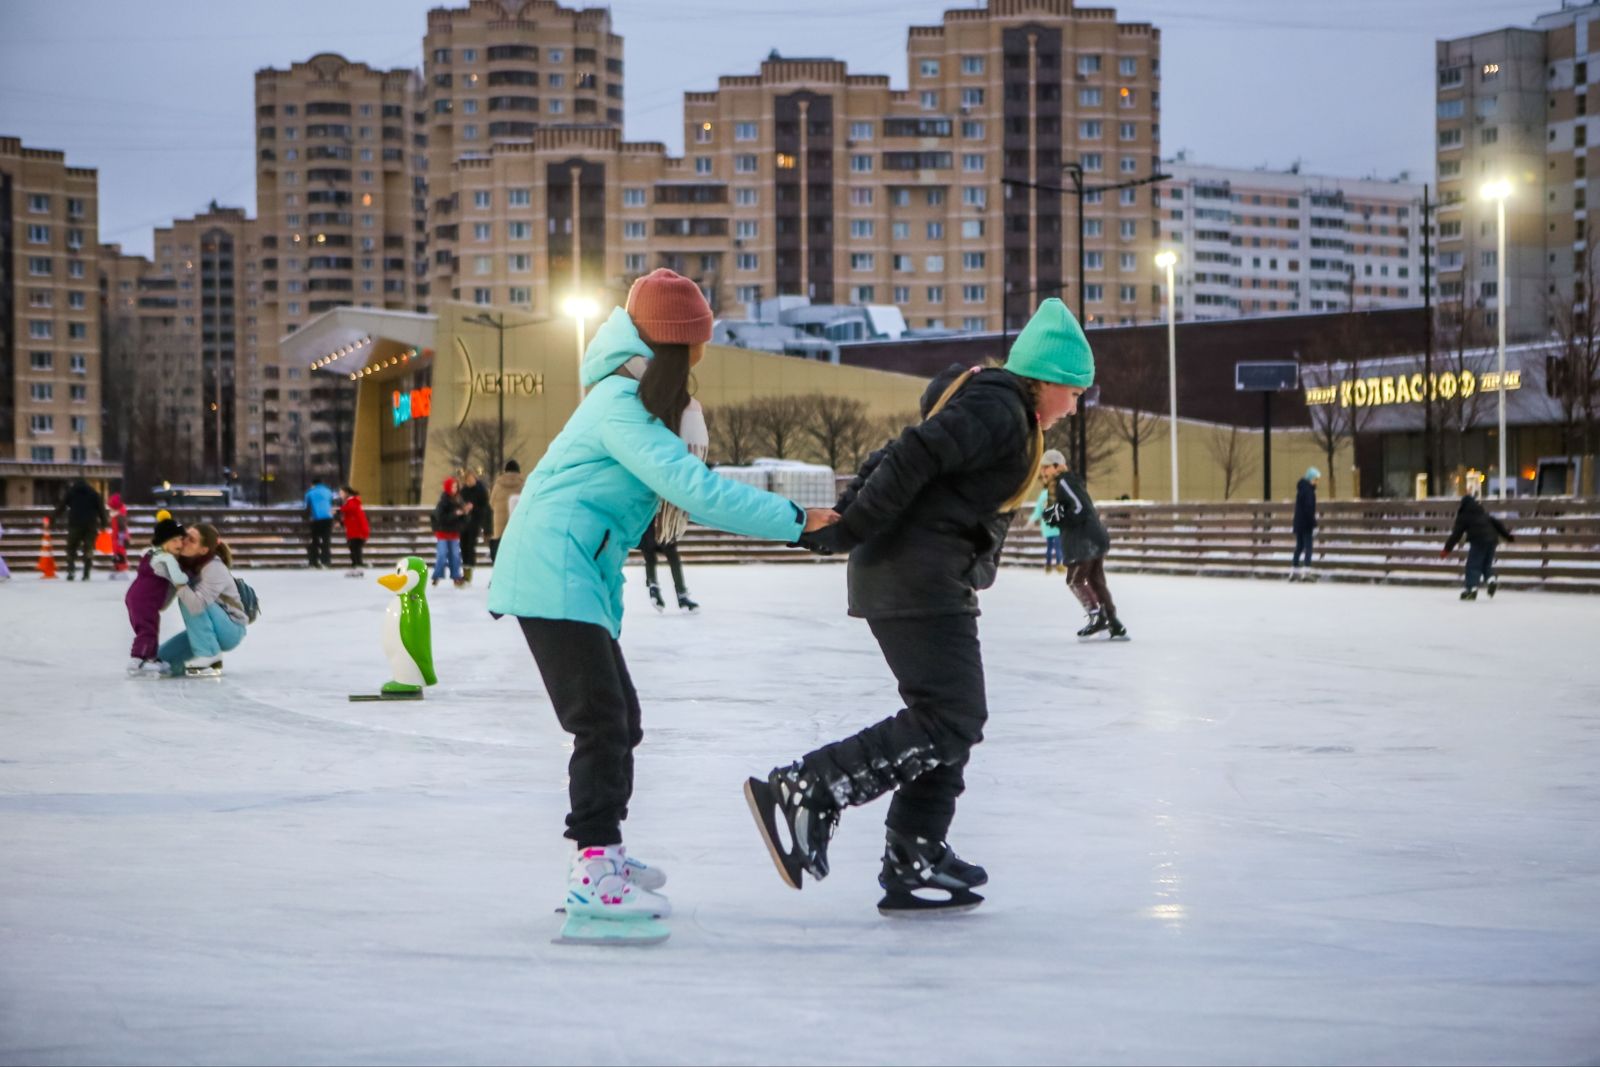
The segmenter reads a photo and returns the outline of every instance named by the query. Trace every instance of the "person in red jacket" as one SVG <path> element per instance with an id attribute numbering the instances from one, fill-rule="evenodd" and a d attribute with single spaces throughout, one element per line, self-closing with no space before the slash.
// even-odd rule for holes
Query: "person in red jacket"
<path id="1" fill-rule="evenodd" d="M 364 546 L 370 535 L 370 525 L 357 490 L 347 484 L 343 489 L 344 498 L 337 511 L 343 523 L 353 568 L 348 572 L 351 576 L 361 576 L 364 565 L 363 554 Z"/>

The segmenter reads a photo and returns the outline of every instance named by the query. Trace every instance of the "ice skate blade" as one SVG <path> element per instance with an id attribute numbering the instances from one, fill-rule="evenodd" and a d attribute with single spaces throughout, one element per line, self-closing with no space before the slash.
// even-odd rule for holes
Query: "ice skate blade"
<path id="1" fill-rule="evenodd" d="M 399 701 L 415 701 L 424 699 L 423 691 L 395 693 L 351 694 L 347 697 L 350 702 Z"/>
<path id="2" fill-rule="evenodd" d="M 552 944 L 569 945 L 586 945 L 606 947 L 639 947 L 662 944 L 670 937 L 670 931 L 662 920 L 645 917 L 622 919 L 610 919 L 568 914 Z"/>
<path id="3" fill-rule="evenodd" d="M 750 810 L 776 869 L 783 881 L 793 889 L 801 890 L 803 881 L 803 873 L 800 869 L 791 870 L 777 844 L 775 817 L 776 804 L 772 802 L 770 786 L 765 782 L 752 777 L 745 782 L 744 793 Z"/>
<path id="4" fill-rule="evenodd" d="M 962 914 L 974 910 L 984 902 L 985 898 L 971 891 L 957 894 L 948 902 L 929 901 L 910 894 L 896 895 L 886 895 L 878 904 L 878 912 L 885 917 L 898 918 L 929 919 Z"/>

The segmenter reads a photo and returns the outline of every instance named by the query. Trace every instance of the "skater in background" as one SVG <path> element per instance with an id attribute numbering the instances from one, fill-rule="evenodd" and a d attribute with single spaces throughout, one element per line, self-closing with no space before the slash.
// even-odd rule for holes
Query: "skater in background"
<path id="1" fill-rule="evenodd" d="M 177 588 L 177 598 L 185 629 L 161 645 L 157 655 L 174 677 L 188 674 L 219 675 L 222 667 L 221 653 L 237 648 L 246 635 L 248 619 L 238 586 L 231 572 L 232 554 L 213 526 L 200 524 L 186 530 L 179 552 L 179 561 L 189 581 Z"/>
<path id="2" fill-rule="evenodd" d="M 441 495 L 432 513 L 432 528 L 436 541 L 436 556 L 431 585 L 436 586 L 448 571 L 457 589 L 466 585 L 463 575 L 460 542 L 462 532 L 471 520 L 471 505 L 464 502 L 459 495 L 458 484 L 454 478 L 445 478 Z"/>
<path id="3" fill-rule="evenodd" d="M 1058 566 L 1065 569 L 1062 553 L 1061 530 L 1046 519 L 1045 512 L 1051 502 L 1054 477 L 1050 469 L 1054 464 L 1064 468 L 1064 460 L 1058 450 L 1046 450 L 1039 478 L 1041 490 L 1025 525 L 1038 524 L 1045 543 L 1044 572 L 1048 575 Z"/>
<path id="4" fill-rule="evenodd" d="M 489 543 L 490 561 L 492 567 L 497 559 L 499 545 L 512 512 L 523 488 L 525 479 L 517 460 L 511 459 L 506 462 L 504 469 L 494 482 L 490 496 L 490 508 L 492 513 L 491 532 Z"/>
<path id="5" fill-rule="evenodd" d="M 638 547 L 643 558 L 648 594 L 657 612 L 664 611 L 665 605 L 658 583 L 657 558 L 658 553 L 666 557 L 673 580 L 679 609 L 693 614 L 699 611 L 699 605 L 690 596 L 687 590 L 680 556 L 675 539 L 663 542 L 659 539 L 657 531 L 659 519 L 648 525 Z"/>
<path id="6" fill-rule="evenodd" d="M 313 568 L 331 568 L 333 564 L 331 550 L 331 531 L 334 513 L 333 506 L 334 494 L 323 482 L 321 478 L 314 478 L 312 485 L 303 496 L 309 522 L 308 563 Z"/>
<path id="7" fill-rule="evenodd" d="M 3 557 L 4 556 L 0 556 L 0 582 L 7 581 L 11 579 L 11 573 Z M 0 524 L 0 538 L 4 537 L 4 529 L 3 524 Z"/>
<path id="8" fill-rule="evenodd" d="M 106 528 L 110 522 L 103 497 L 82 478 L 77 478 L 70 486 L 56 510 L 58 520 L 64 517 L 67 527 L 67 545 L 66 568 L 68 581 L 75 580 L 75 559 L 81 553 L 83 559 L 82 580 L 89 580 L 95 542 L 99 530 Z"/>
<path id="9" fill-rule="evenodd" d="M 347 573 L 355 578 L 363 574 L 364 561 L 363 554 L 365 545 L 370 536 L 370 524 L 361 501 L 359 491 L 346 484 L 343 488 L 343 497 L 338 509 L 338 514 L 342 522 L 351 559 L 351 570 Z"/>
<path id="10" fill-rule="evenodd" d="M 149 548 L 141 555 L 135 575 L 125 596 L 125 605 L 134 634 L 127 671 L 130 676 L 158 676 L 168 671 L 158 656 L 161 614 L 177 595 L 177 589 L 188 586 L 188 577 L 177 558 L 184 544 L 185 528 L 170 518 L 156 522 Z"/>
<path id="11" fill-rule="evenodd" d="M 1060 299 L 1046 299 L 1016 340 L 1004 368 L 951 368 L 934 379 L 922 399 L 923 420 L 870 458 L 836 503 L 841 522 L 801 541 L 821 551 L 848 551 L 848 613 L 865 619 L 897 681 L 905 707 L 887 719 L 746 783 L 746 796 L 782 879 L 799 889 L 805 873 L 818 880 L 828 875 L 827 844 L 844 808 L 865 804 L 892 790 L 879 883 L 886 892 L 878 907 L 887 914 L 929 909 L 975 907 L 983 899 L 971 891 L 988 880 L 983 868 L 961 861 L 946 840 L 972 748 L 981 742 L 988 713 L 977 623 L 979 590 L 992 585 L 1013 511 L 1033 496 L 1044 454 L 1043 432 L 1076 409 L 1080 395 L 1094 383 L 1094 358 L 1081 328 Z"/>
<path id="12" fill-rule="evenodd" d="M 1498 545 L 1501 539 L 1512 543 L 1515 539 L 1510 530 L 1497 518 L 1486 510 L 1476 496 L 1469 493 L 1463 496 L 1459 504 L 1453 528 L 1440 555 L 1446 559 L 1461 540 L 1466 539 L 1468 547 L 1463 591 L 1459 598 L 1464 601 L 1476 600 L 1478 584 L 1483 583 L 1491 599 L 1497 590 L 1498 580 L 1493 568 Z"/>
<path id="13" fill-rule="evenodd" d="M 666 875 L 626 854 L 621 830 L 633 791 L 633 751 L 642 739 L 641 708 L 620 645 L 624 560 L 662 508 L 668 504 L 707 525 L 750 536 L 789 542 L 839 517 L 827 509 L 804 510 L 786 498 L 714 475 L 699 457 L 708 443 L 704 420 L 689 392 L 690 369 L 699 362 L 712 333 L 713 315 L 697 284 L 669 270 L 659 269 L 635 281 L 626 302 L 599 327 L 583 356 L 580 381 L 590 390 L 530 476 L 522 492 L 531 498 L 510 516 L 487 603 L 492 613 L 517 617 L 561 726 L 574 737 L 568 780 L 571 804 L 565 835 L 575 846 L 568 869 L 568 918 L 627 919 L 667 915 L 671 908 L 660 890 Z"/>
<path id="14" fill-rule="evenodd" d="M 129 569 L 128 560 L 129 533 L 128 528 L 128 511 L 119 493 L 112 493 L 108 499 L 108 515 L 110 522 L 110 531 L 112 563 L 113 568 L 110 577 L 115 580 L 125 580 Z"/>
<path id="15" fill-rule="evenodd" d="M 470 506 L 469 519 L 461 531 L 461 552 L 465 584 L 471 583 L 477 555 L 477 546 L 480 535 L 491 531 L 491 503 L 488 491 L 481 483 L 476 472 L 469 469 L 462 474 L 459 490 L 462 501 Z"/>
<path id="16" fill-rule="evenodd" d="M 1047 517 L 1058 524 L 1063 534 L 1063 555 L 1067 565 L 1067 586 L 1083 607 L 1088 618 L 1087 624 L 1076 633 L 1079 638 L 1087 638 L 1106 631 L 1112 640 L 1127 640 L 1128 632 L 1119 618 L 1105 577 L 1104 564 L 1110 545 L 1109 536 L 1081 476 L 1067 469 L 1064 458 L 1056 449 L 1046 453 L 1046 462 L 1051 474 L 1055 498 L 1046 512 Z"/>
<path id="17" fill-rule="evenodd" d="M 1316 509 L 1316 492 L 1321 473 L 1317 467 L 1311 465 L 1297 485 L 1292 524 L 1295 542 L 1290 581 L 1308 581 L 1314 578 L 1311 569 L 1313 562 L 1314 532 L 1318 524 Z"/>

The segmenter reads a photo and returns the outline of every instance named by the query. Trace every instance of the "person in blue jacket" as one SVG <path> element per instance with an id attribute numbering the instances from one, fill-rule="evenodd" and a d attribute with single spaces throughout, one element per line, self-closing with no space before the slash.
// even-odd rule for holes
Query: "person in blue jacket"
<path id="1" fill-rule="evenodd" d="M 311 486 L 303 496 L 310 524 L 310 536 L 308 542 L 308 563 L 313 568 L 332 567 L 331 532 L 334 514 L 334 494 L 323 482 L 321 478 L 314 478 Z"/>
<path id="2" fill-rule="evenodd" d="M 1318 524 L 1316 509 L 1316 493 L 1321 471 L 1314 466 L 1308 468 L 1303 478 L 1298 482 L 1293 514 L 1292 527 L 1295 538 L 1295 546 L 1290 581 L 1308 581 L 1314 579 L 1311 570 L 1313 560 L 1314 532 Z"/>
<path id="3" fill-rule="evenodd" d="M 584 353 L 579 374 L 588 393 L 528 478 L 502 538 L 487 605 L 492 613 L 517 617 L 562 727 L 575 738 L 569 765 L 570 806 L 565 835 L 576 847 L 569 866 L 567 913 L 610 919 L 667 915 L 671 907 L 658 891 L 666 875 L 626 855 L 621 833 L 633 787 L 633 750 L 642 739 L 640 706 L 618 641 L 623 610 L 623 563 L 652 521 L 681 525 L 682 512 L 701 524 L 749 536 L 791 542 L 840 518 L 832 509 L 803 509 L 786 498 L 719 476 L 705 466 L 706 422 L 689 391 L 689 373 L 712 335 L 713 315 L 695 282 L 663 268 L 636 281 L 625 303 L 601 325 Z"/>

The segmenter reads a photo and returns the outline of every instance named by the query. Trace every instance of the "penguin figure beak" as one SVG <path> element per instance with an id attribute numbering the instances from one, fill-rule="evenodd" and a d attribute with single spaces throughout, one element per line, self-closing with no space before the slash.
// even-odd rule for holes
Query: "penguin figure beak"
<path id="1" fill-rule="evenodd" d="M 406 582 L 406 577 L 396 574 L 389 574 L 378 577 L 377 582 L 392 592 L 399 593 L 403 588 Z"/>

